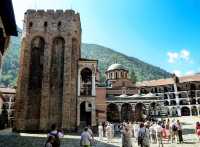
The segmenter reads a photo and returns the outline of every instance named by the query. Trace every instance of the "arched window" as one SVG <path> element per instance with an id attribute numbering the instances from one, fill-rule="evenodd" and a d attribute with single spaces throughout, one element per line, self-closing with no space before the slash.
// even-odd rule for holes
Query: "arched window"
<path id="1" fill-rule="evenodd" d="M 44 59 L 43 61 L 44 56 L 44 52 L 45 42 L 43 38 L 38 36 L 38 37 L 33 38 L 31 42 L 30 61 L 29 72 L 28 91 L 28 103 L 27 114 L 26 119 L 29 119 L 34 120 L 31 125 L 32 125 L 32 128 L 36 129 L 40 128 L 39 127 L 40 107 L 42 91 L 42 87 L 43 71 Z"/>
<path id="2" fill-rule="evenodd" d="M 91 69 L 87 68 L 84 68 L 81 72 L 81 89 L 80 94 L 85 96 L 92 95 L 92 73 Z"/>
<path id="3" fill-rule="evenodd" d="M 65 42 L 63 38 L 61 37 L 57 37 L 53 40 L 53 44 L 51 53 L 52 57 L 51 56 L 50 74 L 50 99 L 52 108 L 50 111 L 50 117 L 51 117 L 53 122 L 50 123 L 55 123 L 59 126 L 61 126 L 62 118 L 62 113 L 61 115 L 62 109 L 63 90 L 64 70 L 64 50 Z"/>

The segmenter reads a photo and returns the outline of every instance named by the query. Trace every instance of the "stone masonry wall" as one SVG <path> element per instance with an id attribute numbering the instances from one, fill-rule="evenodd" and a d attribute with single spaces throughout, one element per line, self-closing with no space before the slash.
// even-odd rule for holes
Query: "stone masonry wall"
<path id="1" fill-rule="evenodd" d="M 81 31 L 80 16 L 72 10 L 68 10 L 64 11 L 60 10 L 46 10 L 48 11 L 40 10 L 27 10 L 25 14 L 24 21 L 22 45 L 21 51 L 20 64 L 16 103 L 16 116 L 15 129 L 21 131 L 47 130 L 54 123 L 66 130 L 74 130 L 76 127 L 76 114 L 77 92 L 77 76 L 78 72 L 77 68 L 77 64 L 80 57 Z M 41 37 L 45 43 L 43 56 L 40 56 L 40 64 L 43 70 L 42 79 L 41 96 L 39 104 L 30 103 L 30 97 L 32 97 L 29 87 L 30 77 L 30 67 L 32 59 L 37 57 L 32 56 L 33 46 L 32 48 L 33 40 L 38 37 Z M 40 114 L 36 117 L 27 117 L 32 110 L 39 110 Z M 59 45 L 59 41 L 54 40 L 59 39 L 63 40 L 63 46 Z M 36 47 L 35 50 L 40 49 L 35 40 Z M 62 48 L 64 48 L 64 53 L 59 53 Z M 63 61 L 59 60 L 63 55 Z M 55 94 L 54 90 L 59 92 Z M 55 52 L 57 56 L 53 56 Z M 54 64 L 58 64 L 57 68 Z M 59 113 L 60 117 L 56 117 Z"/>

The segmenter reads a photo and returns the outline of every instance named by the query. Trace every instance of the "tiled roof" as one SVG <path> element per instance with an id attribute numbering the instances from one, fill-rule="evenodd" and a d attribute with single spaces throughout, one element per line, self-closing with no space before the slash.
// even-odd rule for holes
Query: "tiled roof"
<path id="1" fill-rule="evenodd" d="M 162 79 L 147 81 L 140 82 L 136 83 L 136 86 L 139 87 L 148 87 L 167 85 L 174 84 L 174 79 L 172 78 L 168 78 L 166 79 Z M 193 74 L 195 75 L 191 75 L 178 77 L 179 81 L 179 83 L 189 82 L 193 82 L 198 81 L 200 82 L 200 74 Z"/>
<path id="2" fill-rule="evenodd" d="M 161 79 L 157 80 L 145 81 L 136 83 L 136 86 L 139 87 L 145 87 L 156 86 L 167 85 L 175 83 L 174 82 L 173 78 L 168 78 L 166 79 Z"/>

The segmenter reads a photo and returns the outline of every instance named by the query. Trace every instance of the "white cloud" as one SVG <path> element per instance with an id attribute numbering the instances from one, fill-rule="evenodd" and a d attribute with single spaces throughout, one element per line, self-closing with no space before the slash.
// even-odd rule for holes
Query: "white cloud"
<path id="1" fill-rule="evenodd" d="M 189 60 L 190 54 L 190 52 L 188 50 L 184 49 L 180 51 L 180 58 L 187 60 Z"/>
<path id="2" fill-rule="evenodd" d="M 184 74 L 187 75 L 192 75 L 196 73 L 192 70 L 188 71 Z"/>
<path id="3" fill-rule="evenodd" d="M 182 74 L 180 70 L 175 70 L 171 73 L 173 73 L 178 76 L 181 76 Z"/>
<path id="4" fill-rule="evenodd" d="M 180 61 L 181 60 L 188 61 L 188 63 L 192 63 L 192 60 L 190 60 L 190 52 L 186 49 L 182 49 L 181 51 L 177 52 L 168 52 L 167 54 L 168 58 L 168 62 L 170 63 L 174 63 Z"/>
<path id="5" fill-rule="evenodd" d="M 174 63 L 178 58 L 179 56 L 177 52 L 168 52 L 167 54 L 169 58 L 168 59 L 169 64 L 170 63 Z"/>

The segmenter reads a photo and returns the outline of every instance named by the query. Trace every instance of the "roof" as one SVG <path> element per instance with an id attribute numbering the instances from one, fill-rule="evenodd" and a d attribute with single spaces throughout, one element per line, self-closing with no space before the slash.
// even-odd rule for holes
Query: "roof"
<path id="1" fill-rule="evenodd" d="M 99 60 L 93 59 L 80 58 L 79 60 L 82 61 L 97 61 Z"/>
<path id="2" fill-rule="evenodd" d="M 136 83 L 136 86 L 139 87 L 148 87 L 167 85 L 174 84 L 174 79 L 172 78 L 168 78 L 166 79 L 162 79 L 147 81 L 140 82 Z M 179 81 L 179 83 L 190 82 L 200 81 L 200 74 L 193 74 L 195 75 L 191 75 L 178 77 Z"/>
<path id="3" fill-rule="evenodd" d="M 12 0 L 0 0 L 0 14 L 5 30 L 7 36 L 17 36 L 18 32 L 17 34 L 17 27 L 15 19 L 14 11 L 13 9 Z"/>
<path id="4" fill-rule="evenodd" d="M 200 74 L 193 74 L 195 75 L 191 75 L 179 77 L 179 82 L 182 83 L 187 82 L 191 82 L 200 81 Z"/>
<path id="5" fill-rule="evenodd" d="M 174 83 L 174 82 L 173 78 L 168 78 L 166 79 L 161 79 L 157 80 L 145 81 L 136 83 L 136 86 L 139 87 L 147 87 L 156 86 L 169 85 Z"/>
<path id="6" fill-rule="evenodd" d="M 111 65 L 110 65 L 107 70 L 107 71 L 118 70 L 129 70 L 127 68 L 120 64 L 116 63 Z"/>
<path id="7" fill-rule="evenodd" d="M 0 91 L 2 94 L 6 94 L 4 93 L 9 94 L 7 93 L 12 94 L 10 93 L 15 94 L 16 93 L 16 89 L 12 88 L 2 87 L 0 87 Z"/>

